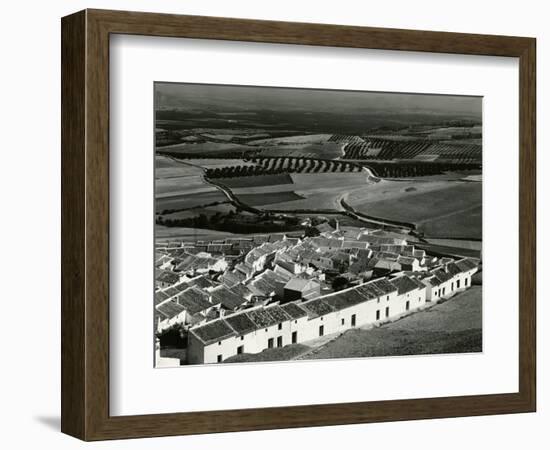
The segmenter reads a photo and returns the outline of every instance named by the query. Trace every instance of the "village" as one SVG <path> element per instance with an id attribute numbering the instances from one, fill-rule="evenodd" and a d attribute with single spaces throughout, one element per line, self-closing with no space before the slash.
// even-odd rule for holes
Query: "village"
<path id="1" fill-rule="evenodd" d="M 469 288 L 480 265 L 479 259 L 429 255 L 408 242 L 407 236 L 384 230 L 339 225 L 337 221 L 330 226 L 327 221 L 305 232 L 278 233 L 210 240 L 183 241 L 171 240 L 156 242 L 155 267 L 155 307 L 156 367 L 167 367 L 191 364 L 221 363 L 238 355 L 260 353 L 264 350 L 311 342 L 324 336 L 339 335 L 353 328 L 381 324 L 429 307 Z M 178 357 L 162 355 L 163 337 L 170 332 L 178 334 L 184 342 L 185 349 Z"/>

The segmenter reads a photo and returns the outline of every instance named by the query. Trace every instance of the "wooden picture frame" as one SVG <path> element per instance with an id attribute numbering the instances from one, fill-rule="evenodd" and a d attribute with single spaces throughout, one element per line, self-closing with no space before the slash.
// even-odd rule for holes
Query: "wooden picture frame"
<path id="1" fill-rule="evenodd" d="M 536 39 L 528 38 L 344 26 L 99 10 L 86 10 L 62 18 L 62 349 L 62 432 L 86 440 L 96 440 L 301 427 L 511 413 L 536 411 L 536 256 L 535 67 Z M 519 104 L 520 130 L 519 249 L 519 392 L 502 394 L 280 407 L 270 408 L 131 416 L 109 416 L 109 38 L 110 34 L 123 34 L 342 47 L 513 57 L 519 58 L 520 99 Z"/>

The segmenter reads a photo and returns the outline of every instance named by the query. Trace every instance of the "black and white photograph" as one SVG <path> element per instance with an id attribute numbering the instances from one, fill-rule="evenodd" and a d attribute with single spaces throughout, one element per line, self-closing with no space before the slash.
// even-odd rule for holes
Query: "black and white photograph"
<path id="1" fill-rule="evenodd" d="M 286 362 L 320 359 L 475 353 L 482 350 L 482 96 L 457 95 L 155 82 L 154 86 L 155 170 L 154 339 L 155 367 L 176 367 L 196 364 Z"/>

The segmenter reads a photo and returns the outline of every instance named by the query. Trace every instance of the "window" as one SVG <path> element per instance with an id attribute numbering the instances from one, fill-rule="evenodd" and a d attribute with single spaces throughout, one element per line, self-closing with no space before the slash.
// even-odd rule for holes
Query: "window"
<path id="1" fill-rule="evenodd" d="M 241 354 L 244 353 L 244 346 L 240 345 L 242 346 L 237 347 L 237 354 Z"/>
<path id="2" fill-rule="evenodd" d="M 283 345 L 283 338 L 284 337 L 280 336 L 278 337 L 277 338 L 277 347 L 282 347 Z"/>
<path id="3" fill-rule="evenodd" d="M 297 322 L 297 320 L 295 320 L 295 325 Z"/>
<path id="4" fill-rule="evenodd" d="M 220 342 L 219 340 L 218 345 L 221 345 L 221 341 Z"/>
<path id="5" fill-rule="evenodd" d="M 292 332 L 292 344 L 298 343 L 297 342 L 297 331 L 293 331 L 295 332 Z"/>
<path id="6" fill-rule="evenodd" d="M 324 326 L 322 325 L 320 326 L 319 327 L 319 336 L 323 336 L 324 334 Z"/>
<path id="7" fill-rule="evenodd" d="M 445 288 L 442 289 L 442 294 L 445 295 Z"/>
<path id="8" fill-rule="evenodd" d="M 380 303 L 380 298 L 378 298 L 377 301 L 377 303 Z"/>
<path id="9" fill-rule="evenodd" d="M 380 320 L 380 310 L 377 310 L 376 313 L 376 320 Z"/>
<path id="10" fill-rule="evenodd" d="M 343 317 L 341 320 L 341 324 L 342 326 L 345 325 L 345 320 Z"/>
<path id="11" fill-rule="evenodd" d="M 460 287 L 461 280 L 459 280 L 461 279 L 457 280 L 457 289 L 461 288 Z"/>
<path id="12" fill-rule="evenodd" d="M 282 330 L 282 323 L 279 323 L 278 326 L 278 330 Z"/>
<path id="13" fill-rule="evenodd" d="M 266 327 L 265 332 L 268 332 L 268 329 Z"/>
<path id="14" fill-rule="evenodd" d="M 388 302 L 390 298 L 390 297 L 388 294 L 387 299 Z"/>
<path id="15" fill-rule="evenodd" d="M 451 283 L 451 291 L 454 290 L 454 283 L 455 282 Z"/>
<path id="16" fill-rule="evenodd" d="M 274 340 L 273 338 L 269 338 L 268 341 L 268 348 L 270 349 L 274 347 Z"/>
<path id="17" fill-rule="evenodd" d="M 385 309 L 385 316 L 386 318 L 389 317 L 390 313 L 390 309 L 391 308 L 387 307 Z"/>
<path id="18" fill-rule="evenodd" d="M 222 355 L 220 354 L 221 355 L 217 355 L 217 361 L 218 363 L 222 362 Z"/>
<path id="19" fill-rule="evenodd" d="M 244 336 L 240 336 L 240 339 L 243 340 L 244 340 Z"/>
<path id="20" fill-rule="evenodd" d="M 356 324 L 356 314 L 353 314 L 351 317 L 351 325 L 353 328 Z"/>
<path id="21" fill-rule="evenodd" d="M 409 311 L 410 307 L 410 301 L 407 301 L 406 304 L 406 311 Z"/>

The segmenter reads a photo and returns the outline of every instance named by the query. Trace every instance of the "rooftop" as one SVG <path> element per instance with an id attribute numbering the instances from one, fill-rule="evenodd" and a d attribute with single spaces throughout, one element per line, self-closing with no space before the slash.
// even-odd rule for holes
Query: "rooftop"
<path id="1" fill-rule="evenodd" d="M 291 303 L 287 303 L 281 306 L 281 307 L 285 312 L 287 314 L 293 319 L 296 319 L 307 316 L 307 312 L 303 309 L 299 307 L 296 303 L 292 302 Z"/>
<path id="2" fill-rule="evenodd" d="M 320 298 L 315 299 L 307 301 L 308 302 L 303 302 L 299 304 L 300 308 L 305 309 L 308 314 L 309 318 L 315 318 L 320 316 L 325 315 L 333 311 L 333 308 L 326 303 Z"/>
<path id="3" fill-rule="evenodd" d="M 236 335 L 236 332 L 223 320 L 214 320 L 216 321 L 209 322 L 196 328 L 192 328 L 190 332 L 194 334 L 198 338 L 206 345 L 210 343 L 224 339 L 230 336 Z"/>

